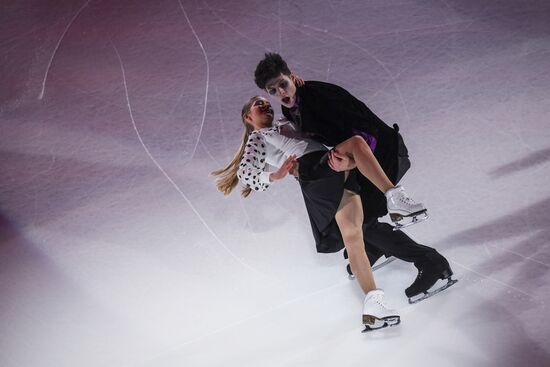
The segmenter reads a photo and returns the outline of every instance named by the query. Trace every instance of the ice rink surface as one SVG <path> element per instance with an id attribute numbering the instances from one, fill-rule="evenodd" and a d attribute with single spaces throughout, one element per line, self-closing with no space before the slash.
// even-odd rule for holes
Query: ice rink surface
<path id="1" fill-rule="evenodd" d="M 2 0 L 0 7 L 0 173 L 0 367 L 54 367 L 351 366 L 550 366 L 550 245 L 550 3 L 545 0 L 422 0 L 351 1 L 91 0 Z M 280 52 L 294 71 L 307 80 L 323 80 L 341 85 L 361 99 L 387 123 L 399 123 L 414 165 L 402 182 L 412 196 L 428 205 L 431 219 L 405 231 L 413 238 L 444 253 L 460 281 L 450 289 L 417 305 L 409 305 L 403 291 L 417 276 L 413 265 L 398 260 L 375 273 L 378 285 L 385 289 L 388 302 L 400 310 L 403 322 L 397 327 L 367 334 L 361 334 L 362 293 L 356 282 L 348 279 L 342 254 L 317 255 L 297 182 L 290 178 L 244 200 L 236 193 L 225 199 L 208 173 L 230 161 L 241 140 L 240 110 L 245 100 L 259 92 L 252 79 L 254 67 L 267 51 Z"/>

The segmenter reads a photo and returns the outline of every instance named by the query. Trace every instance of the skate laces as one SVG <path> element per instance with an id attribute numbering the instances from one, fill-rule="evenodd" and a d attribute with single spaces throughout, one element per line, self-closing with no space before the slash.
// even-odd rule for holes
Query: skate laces
<path id="1" fill-rule="evenodd" d="M 416 204 L 416 203 L 413 199 L 409 197 L 402 191 L 400 191 L 398 195 L 398 200 L 406 204 Z"/>
<path id="2" fill-rule="evenodd" d="M 372 297 L 373 301 L 379 305 L 381 307 L 386 309 L 390 309 L 389 308 L 386 304 L 384 299 L 384 295 L 380 294 L 377 294 Z"/>
<path id="3" fill-rule="evenodd" d="M 396 187 L 395 191 L 394 191 L 390 194 L 392 201 L 396 202 L 397 201 L 409 205 L 413 205 L 417 203 L 414 200 L 408 196 L 402 187 Z"/>

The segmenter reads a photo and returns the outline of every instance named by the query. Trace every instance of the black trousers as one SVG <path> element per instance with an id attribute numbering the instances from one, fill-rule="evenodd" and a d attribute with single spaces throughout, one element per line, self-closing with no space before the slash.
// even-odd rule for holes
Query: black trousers
<path id="1" fill-rule="evenodd" d="M 439 262 L 442 256 L 433 248 L 419 244 L 401 231 L 394 231 L 392 226 L 386 223 L 379 222 L 377 217 L 366 217 L 363 224 L 363 232 L 366 252 L 372 265 L 383 255 L 387 257 L 392 256 L 404 261 L 414 263 L 417 268 L 421 267 L 425 264 L 431 262 Z M 411 166 L 409 158 L 408 151 L 402 137 L 399 133 L 399 128 L 395 123 L 394 128 L 396 133 L 397 151 L 397 158 L 394 166 L 390 165 L 386 168 L 386 173 L 392 178 L 394 183 L 398 183 Z M 364 202 L 367 206 L 372 203 L 374 205 L 378 204 L 385 209 L 386 205 L 385 197 L 377 191 L 371 183 L 367 184 L 371 189 Z M 377 202 L 368 199 L 376 195 L 381 199 Z"/>
<path id="2" fill-rule="evenodd" d="M 434 248 L 419 244 L 401 231 L 394 231 L 392 226 L 386 223 L 379 222 L 377 218 L 373 218 L 366 221 L 363 226 L 365 248 L 371 264 L 375 263 L 377 259 L 383 255 L 387 257 L 392 256 L 404 261 L 414 263 L 418 269 L 428 262 L 436 262 L 441 256 Z"/>

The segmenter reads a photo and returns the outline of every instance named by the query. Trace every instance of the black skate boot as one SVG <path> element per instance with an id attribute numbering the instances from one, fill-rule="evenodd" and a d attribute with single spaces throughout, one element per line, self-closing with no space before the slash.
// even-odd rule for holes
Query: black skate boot
<path id="1" fill-rule="evenodd" d="M 446 289 L 456 283 L 458 281 L 452 278 L 453 273 L 447 260 L 442 256 L 438 254 L 438 258 L 434 261 L 430 261 L 420 265 L 416 265 L 419 271 L 416 279 L 405 291 L 406 295 L 409 299 L 409 303 L 411 304 L 419 302 L 436 294 Z M 430 289 L 440 280 L 447 280 L 446 284 L 439 286 L 430 291 Z"/>

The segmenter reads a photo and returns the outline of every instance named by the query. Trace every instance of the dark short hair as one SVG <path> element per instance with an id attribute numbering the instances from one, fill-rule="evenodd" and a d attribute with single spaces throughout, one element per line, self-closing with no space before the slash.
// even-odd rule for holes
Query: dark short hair
<path id="1" fill-rule="evenodd" d="M 255 75 L 255 82 L 258 87 L 263 90 L 265 88 L 267 81 L 276 77 L 280 75 L 281 73 L 285 75 L 290 75 L 290 71 L 287 64 L 279 54 L 275 53 L 266 53 L 264 58 L 258 64 L 255 70 L 254 77 Z"/>

